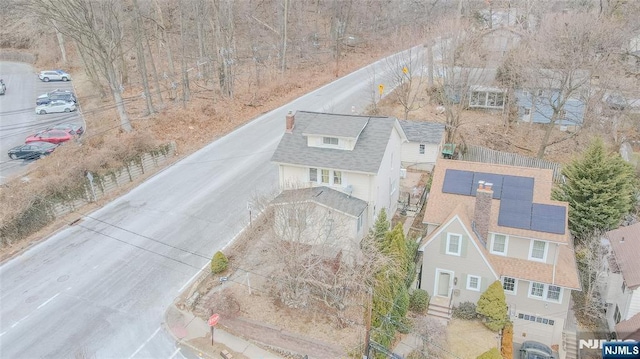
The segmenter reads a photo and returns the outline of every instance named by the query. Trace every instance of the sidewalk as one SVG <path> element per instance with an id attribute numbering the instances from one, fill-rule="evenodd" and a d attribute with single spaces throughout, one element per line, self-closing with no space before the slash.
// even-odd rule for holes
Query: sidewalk
<path id="1" fill-rule="evenodd" d="M 172 304 L 165 314 L 165 322 L 168 332 L 179 342 L 183 345 L 192 349 L 202 357 L 215 358 L 221 358 L 219 351 L 206 353 L 192 345 L 187 341 L 198 338 L 210 338 L 211 330 L 207 323 L 202 319 L 193 315 L 192 313 L 186 310 L 181 310 Z M 214 343 L 224 345 L 229 351 L 241 354 L 250 359 L 283 359 L 282 357 L 261 348 L 242 338 L 235 336 L 220 328 L 216 327 L 214 334 Z"/>

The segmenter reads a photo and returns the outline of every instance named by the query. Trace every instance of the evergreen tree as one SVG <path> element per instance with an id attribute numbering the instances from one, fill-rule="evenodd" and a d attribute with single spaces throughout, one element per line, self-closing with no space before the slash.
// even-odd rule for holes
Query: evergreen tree
<path id="1" fill-rule="evenodd" d="M 498 331 L 504 327 L 508 320 L 506 299 L 501 281 L 494 281 L 480 297 L 477 303 L 476 312 L 485 318 L 484 323 L 488 328 L 494 331 Z"/>
<path id="2" fill-rule="evenodd" d="M 616 153 L 608 153 L 601 139 L 596 139 L 590 146 L 583 155 L 564 168 L 562 172 L 567 181 L 554 190 L 553 199 L 569 202 L 569 228 L 572 233 L 580 242 L 586 240 L 593 234 L 599 231 L 606 231 L 617 227 L 625 215 L 629 213 L 635 206 L 638 183 L 631 165 L 627 163 Z"/>
<path id="3" fill-rule="evenodd" d="M 390 223 L 387 218 L 386 209 L 382 208 L 379 213 L 377 217 L 376 221 L 372 230 L 373 235 L 376 240 L 380 241 L 385 238 L 385 237 L 389 231 Z"/>

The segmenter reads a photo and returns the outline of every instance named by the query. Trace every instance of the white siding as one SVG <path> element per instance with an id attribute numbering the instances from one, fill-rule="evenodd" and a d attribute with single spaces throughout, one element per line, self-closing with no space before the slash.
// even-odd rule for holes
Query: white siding
<path id="1" fill-rule="evenodd" d="M 633 316 L 638 313 L 640 313 L 640 288 L 634 290 L 630 300 L 629 306 L 629 310 L 628 311 L 625 319 L 629 319 Z"/>
<path id="2" fill-rule="evenodd" d="M 378 173 L 376 177 L 374 190 L 377 192 L 375 196 L 375 210 L 377 214 L 381 208 L 385 208 L 390 219 L 397 209 L 399 194 L 401 159 L 401 139 L 400 135 L 394 127 L 390 136 Z M 395 187 L 395 191 L 390 194 L 390 190 L 392 183 Z"/>
<path id="3" fill-rule="evenodd" d="M 424 144 L 425 148 L 424 154 L 420 154 L 420 143 L 414 142 L 404 142 L 401 147 L 401 157 L 402 165 L 405 167 L 420 169 L 425 169 L 423 165 L 430 165 L 431 168 L 435 163 L 441 150 L 441 146 L 434 144 Z"/>

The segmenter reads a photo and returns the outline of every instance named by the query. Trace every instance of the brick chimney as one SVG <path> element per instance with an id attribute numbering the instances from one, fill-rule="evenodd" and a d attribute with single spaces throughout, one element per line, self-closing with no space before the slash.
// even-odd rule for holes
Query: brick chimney
<path id="1" fill-rule="evenodd" d="M 292 133 L 293 129 L 295 125 L 295 117 L 292 111 L 289 111 L 287 115 L 286 116 L 286 128 L 285 132 L 288 133 Z"/>
<path id="2" fill-rule="evenodd" d="M 476 196 L 474 214 L 474 221 L 476 233 L 480 236 L 482 241 L 486 244 L 488 241 L 488 236 L 493 192 L 492 187 L 492 183 L 486 183 L 483 181 L 479 181 Z"/>

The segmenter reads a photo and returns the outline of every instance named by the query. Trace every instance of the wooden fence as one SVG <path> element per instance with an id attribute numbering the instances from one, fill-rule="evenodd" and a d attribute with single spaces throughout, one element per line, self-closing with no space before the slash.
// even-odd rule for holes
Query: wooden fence
<path id="1" fill-rule="evenodd" d="M 466 161 L 489 163 L 525 167 L 550 169 L 553 170 L 553 178 L 556 183 L 563 183 L 563 178 L 561 172 L 561 165 L 557 163 L 541 159 L 524 156 L 518 154 L 498 151 L 479 146 L 472 145 L 468 145 L 464 153 L 461 152 L 458 159 Z"/>

